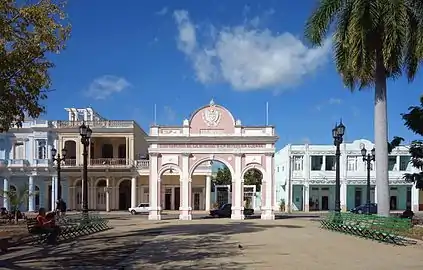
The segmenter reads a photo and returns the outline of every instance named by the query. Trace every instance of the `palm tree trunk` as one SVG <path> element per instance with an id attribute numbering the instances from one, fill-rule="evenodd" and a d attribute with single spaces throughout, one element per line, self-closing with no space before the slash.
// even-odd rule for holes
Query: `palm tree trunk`
<path id="1" fill-rule="evenodd" d="M 376 175 L 377 200 L 378 208 L 378 215 L 383 216 L 389 216 L 390 211 L 389 194 L 388 156 L 388 134 L 387 111 L 387 87 L 385 70 L 381 53 L 377 53 L 379 57 L 377 57 L 376 68 L 375 96 L 374 127 L 375 145 L 376 153 L 375 157 Z"/>

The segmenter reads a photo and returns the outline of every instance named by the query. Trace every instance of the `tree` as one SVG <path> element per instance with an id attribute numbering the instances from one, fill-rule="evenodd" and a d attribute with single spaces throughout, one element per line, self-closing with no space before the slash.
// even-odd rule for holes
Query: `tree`
<path id="1" fill-rule="evenodd" d="M 374 0 L 370 1 L 340 0 L 320 0 L 317 8 L 307 20 L 305 28 L 305 35 L 312 45 L 319 46 L 325 43 L 329 31 L 334 31 L 332 41 L 333 41 L 334 55 L 337 70 L 346 86 L 352 91 L 374 86 L 375 90 L 374 107 L 375 114 L 374 119 L 374 127 L 376 151 L 376 163 L 378 215 L 389 216 L 388 148 L 387 98 L 387 79 L 391 78 L 395 79 L 405 73 L 409 82 L 413 81 L 423 55 L 423 3 L 419 0 Z"/>
<path id="2" fill-rule="evenodd" d="M 0 91 L 0 132 L 6 131 L 13 126 L 21 127 L 26 115 L 35 119 L 46 110 L 41 102 L 46 98 L 51 86 L 51 81 L 48 72 L 54 65 L 48 58 L 52 52 L 57 54 L 65 48 L 65 43 L 70 35 L 70 26 L 67 22 L 66 15 L 63 10 L 64 3 L 51 0 L 28 1 L 2 0 L 0 4 Z"/>
<path id="3" fill-rule="evenodd" d="M 223 168 L 218 168 L 217 174 L 216 175 L 213 180 L 215 185 L 231 185 L 232 181 L 232 176 L 230 171 L 228 167 L 226 166 L 221 167 Z"/>
<path id="4" fill-rule="evenodd" d="M 411 182 L 415 183 L 417 188 L 423 189 L 423 140 L 413 140 L 410 146 L 409 151 L 411 155 L 411 162 L 413 167 L 417 168 L 420 172 L 412 173 L 408 173 L 404 175 L 404 179 Z M 411 106 L 407 113 L 402 114 L 402 117 L 405 122 L 405 126 L 407 126 L 411 131 L 420 136 L 423 136 L 423 95 L 420 98 L 420 104 L 417 106 Z"/>
<path id="5" fill-rule="evenodd" d="M 255 185 L 256 187 L 256 191 L 259 192 L 260 192 L 261 188 L 262 180 L 263 177 L 261 172 L 259 170 L 255 169 L 249 169 L 244 175 L 244 185 Z"/>
<path id="6" fill-rule="evenodd" d="M 3 198 L 7 198 L 9 201 L 10 205 L 10 209 L 8 209 L 9 211 L 14 213 L 15 223 L 18 223 L 18 211 L 23 204 L 27 203 L 30 196 L 36 196 L 37 192 L 32 192 L 30 191 L 28 186 L 26 185 L 18 191 L 16 189 L 7 191 L 3 191 Z"/>

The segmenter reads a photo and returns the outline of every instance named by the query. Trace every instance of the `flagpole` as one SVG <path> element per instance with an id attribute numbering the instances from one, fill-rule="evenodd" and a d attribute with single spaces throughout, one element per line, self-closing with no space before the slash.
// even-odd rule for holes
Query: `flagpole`
<path id="1" fill-rule="evenodd" d="M 270 103 L 266 102 L 266 126 L 270 125 L 269 124 L 269 104 Z"/>
<path id="2" fill-rule="evenodd" d="M 154 125 L 157 125 L 157 106 L 158 105 L 154 104 Z"/>

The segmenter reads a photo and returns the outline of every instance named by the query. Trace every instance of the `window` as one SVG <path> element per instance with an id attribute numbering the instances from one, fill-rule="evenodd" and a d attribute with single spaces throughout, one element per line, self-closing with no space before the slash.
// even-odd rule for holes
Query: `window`
<path id="1" fill-rule="evenodd" d="M 389 156 L 388 159 L 388 170 L 391 171 L 395 170 L 396 160 L 396 156 Z"/>
<path id="2" fill-rule="evenodd" d="M 303 169 L 303 156 L 295 156 L 293 157 L 294 163 L 294 171 L 302 171 Z"/>
<path id="3" fill-rule="evenodd" d="M 24 143 L 22 142 L 18 142 L 14 144 L 14 159 L 24 159 L 25 154 Z"/>
<path id="4" fill-rule="evenodd" d="M 37 159 L 46 159 L 47 157 L 47 151 L 46 140 L 37 140 Z"/>
<path id="5" fill-rule="evenodd" d="M 323 156 L 311 156 L 311 170 L 314 171 L 318 171 L 322 170 L 323 160 Z"/>
<path id="6" fill-rule="evenodd" d="M 399 170 L 402 171 L 406 171 L 411 160 L 410 156 L 400 156 L 400 165 Z"/>
<path id="7" fill-rule="evenodd" d="M 325 170 L 328 171 L 334 171 L 335 169 L 335 156 L 326 156 Z"/>
<path id="8" fill-rule="evenodd" d="M 348 156 L 347 159 L 347 170 L 350 171 L 356 171 L 357 169 L 357 157 L 355 156 Z"/>

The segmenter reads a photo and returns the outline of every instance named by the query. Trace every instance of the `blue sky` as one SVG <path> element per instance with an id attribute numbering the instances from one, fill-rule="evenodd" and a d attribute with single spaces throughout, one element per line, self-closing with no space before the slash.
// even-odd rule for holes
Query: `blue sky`
<path id="1" fill-rule="evenodd" d="M 309 0 L 295 1 L 286 6 L 283 1 L 212 1 L 197 1 L 193 0 L 177 1 L 141 1 L 129 0 L 119 6 L 116 1 L 69 1 L 67 9 L 73 28 L 72 36 L 65 51 L 54 58 L 56 66 L 51 72 L 54 91 L 48 96 L 46 119 L 66 119 L 67 115 L 63 108 L 91 106 L 107 119 L 134 119 L 146 130 L 153 121 L 153 107 L 157 104 L 157 124 L 178 125 L 194 111 L 214 98 L 215 102 L 226 107 L 245 125 L 265 125 L 265 104 L 269 101 L 269 123 L 276 126 L 279 138 L 278 149 L 288 143 L 302 143 L 306 141 L 316 144 L 332 143 L 331 130 L 337 120 L 342 118 L 347 128 L 346 141 L 361 138 L 373 139 L 373 90 L 352 93 L 344 87 L 333 65 L 330 43 L 323 48 L 311 48 L 304 42 L 303 33 L 304 22 L 312 10 L 314 1 Z M 402 79 L 388 84 L 389 136 L 399 135 L 411 140 L 412 134 L 404 128 L 400 113 L 405 112 L 410 105 L 417 104 L 423 84 L 423 79 L 421 73 L 412 85 Z"/>

